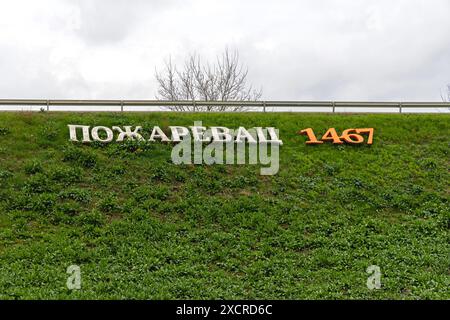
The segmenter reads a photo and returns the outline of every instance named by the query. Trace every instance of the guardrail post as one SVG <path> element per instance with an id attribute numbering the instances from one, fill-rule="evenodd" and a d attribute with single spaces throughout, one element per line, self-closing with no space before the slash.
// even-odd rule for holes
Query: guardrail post
<path id="1" fill-rule="evenodd" d="M 402 103 L 399 103 L 399 113 L 402 113 Z"/>
<path id="2" fill-rule="evenodd" d="M 266 101 L 263 101 L 263 112 L 266 112 Z"/>
<path id="3" fill-rule="evenodd" d="M 332 101 L 332 107 L 333 105 L 332 110 L 332 112 L 335 113 L 335 107 L 336 109 L 335 102 L 336 101 Z"/>
<path id="4" fill-rule="evenodd" d="M 196 112 L 196 103 L 194 99 L 193 102 L 193 112 Z"/>
<path id="5" fill-rule="evenodd" d="M 121 108 L 121 112 L 125 111 L 124 110 L 124 104 L 122 99 L 120 102 Z"/>
<path id="6" fill-rule="evenodd" d="M 46 108 L 48 112 L 49 110 L 49 104 L 50 106 L 49 100 L 46 100 Z"/>

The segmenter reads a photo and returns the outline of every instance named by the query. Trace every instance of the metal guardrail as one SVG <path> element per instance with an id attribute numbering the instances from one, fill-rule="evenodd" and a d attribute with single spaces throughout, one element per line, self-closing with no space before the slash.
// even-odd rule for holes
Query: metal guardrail
<path id="1" fill-rule="evenodd" d="M 336 112 L 336 108 L 340 107 L 363 108 L 397 108 L 401 114 L 404 108 L 445 108 L 450 109 L 450 102 L 383 102 L 327 101 L 192 101 L 176 101 L 154 100 L 74 100 L 14 99 L 0 99 L 0 106 L 38 106 L 45 107 L 45 110 L 50 111 L 50 106 L 115 106 L 120 107 L 123 112 L 125 107 L 147 107 L 190 106 L 194 108 L 204 106 L 241 107 L 259 107 L 265 112 L 268 107 L 274 108 L 291 107 L 295 108 L 306 107 L 327 107 L 331 108 L 332 112 Z"/>

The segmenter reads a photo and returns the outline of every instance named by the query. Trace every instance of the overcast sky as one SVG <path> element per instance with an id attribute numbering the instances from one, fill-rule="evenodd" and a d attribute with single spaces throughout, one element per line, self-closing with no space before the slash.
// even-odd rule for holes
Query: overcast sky
<path id="1" fill-rule="evenodd" d="M 249 69 L 249 80 L 254 86 L 263 88 L 263 99 L 271 100 L 405 100 L 440 101 L 440 93 L 450 81 L 450 0 L 312 0 L 302 1 L 226 0 L 222 1 L 202 0 L 181 1 L 171 0 L 1 0 L 0 8 L 0 98 L 45 98 L 104 99 L 154 99 L 156 90 L 154 71 L 171 55 L 173 61 L 181 63 L 188 54 L 195 52 L 207 59 L 212 59 L 226 48 L 239 50 L 241 60 Z"/>

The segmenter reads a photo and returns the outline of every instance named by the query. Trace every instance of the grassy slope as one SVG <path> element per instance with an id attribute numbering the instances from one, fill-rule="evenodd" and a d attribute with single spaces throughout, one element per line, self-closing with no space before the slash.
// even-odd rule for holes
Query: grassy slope
<path id="1" fill-rule="evenodd" d="M 368 298 L 450 298 L 448 229 L 449 225 L 449 115 L 215 114 L 194 114 L 156 113 L 138 114 L 0 113 L 0 298 L 261 298 Z M 138 148 L 133 144 L 112 144 L 106 147 L 73 145 L 68 142 L 68 123 L 96 125 L 141 125 L 148 128 L 154 125 L 192 125 L 194 120 L 203 120 L 205 125 L 244 126 L 274 126 L 280 128 L 283 141 L 280 172 L 275 177 L 261 177 L 257 166 L 177 166 L 170 163 L 170 147 L 159 143 Z M 326 128 L 375 127 L 374 146 L 304 145 L 305 137 L 296 135 L 295 131 L 308 127 L 323 135 Z M 82 272 L 82 291 L 69 291 L 66 287 L 66 268 L 72 264 L 80 264 Z M 366 286 L 366 268 L 373 264 L 380 266 L 382 274 L 382 290 L 369 291 Z"/>

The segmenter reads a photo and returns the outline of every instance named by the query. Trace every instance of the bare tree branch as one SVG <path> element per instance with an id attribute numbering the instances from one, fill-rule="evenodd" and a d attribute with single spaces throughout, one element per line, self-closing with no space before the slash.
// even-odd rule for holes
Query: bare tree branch
<path id="1" fill-rule="evenodd" d="M 446 90 L 448 90 L 444 93 L 441 92 L 441 98 L 443 102 L 450 102 L 450 84 L 448 84 Z"/>
<path id="2" fill-rule="evenodd" d="M 155 69 L 155 76 L 159 85 L 157 92 L 157 99 L 178 101 L 183 100 L 224 101 L 255 101 L 260 99 L 262 95 L 262 90 L 254 90 L 252 86 L 246 84 L 248 69 L 243 67 L 239 62 L 239 56 L 237 52 L 230 53 L 227 48 L 222 55 L 217 57 L 215 64 L 203 63 L 198 55 L 194 54 L 189 56 L 180 72 L 172 63 L 170 58 L 165 63 L 165 68 L 162 74 Z M 169 109 L 176 111 L 244 111 L 250 108 L 243 106 L 235 106 L 231 107 L 221 106 L 207 105 L 194 108 L 190 106 L 183 107 L 177 106 L 169 106 Z"/>

